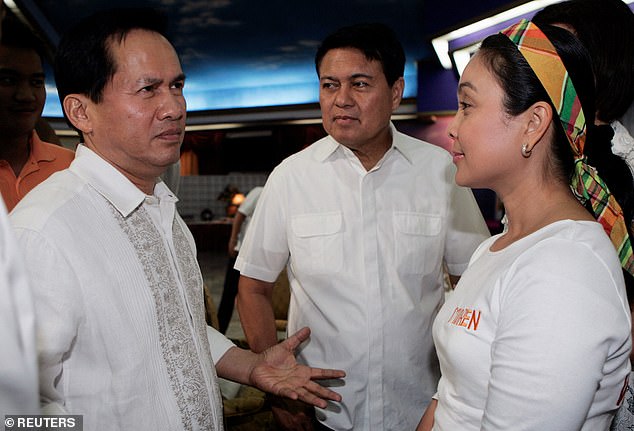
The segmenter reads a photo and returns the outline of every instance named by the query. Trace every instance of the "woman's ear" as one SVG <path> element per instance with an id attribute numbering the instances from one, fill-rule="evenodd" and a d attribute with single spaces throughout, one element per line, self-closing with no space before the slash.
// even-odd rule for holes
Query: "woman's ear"
<path id="1" fill-rule="evenodd" d="M 75 128 L 79 130 L 85 135 L 92 133 L 92 126 L 88 108 L 91 102 L 86 96 L 79 94 L 69 94 L 64 98 L 63 105 L 64 112 L 71 123 Z"/>
<path id="2" fill-rule="evenodd" d="M 528 121 L 525 133 L 526 133 L 525 142 L 526 143 L 528 152 L 532 151 L 533 147 L 539 143 L 543 139 L 551 124 L 553 117 L 553 111 L 551 105 L 544 101 L 540 101 L 533 104 L 526 112 L 528 116 Z"/>

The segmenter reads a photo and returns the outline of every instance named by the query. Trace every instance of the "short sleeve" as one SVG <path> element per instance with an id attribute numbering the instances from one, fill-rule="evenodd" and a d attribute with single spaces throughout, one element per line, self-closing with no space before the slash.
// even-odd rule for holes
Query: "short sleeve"
<path id="1" fill-rule="evenodd" d="M 449 211 L 449 219 L 446 242 L 445 253 L 445 260 L 447 264 L 448 270 L 451 275 L 461 275 L 467 267 L 472 254 L 481 243 L 490 236 L 490 233 L 475 199 L 472 192 L 469 188 L 460 187 L 453 185 L 451 193 Z"/>
<path id="2" fill-rule="evenodd" d="M 269 177 L 259 198 L 258 203 L 248 228 L 238 256 L 236 260 L 235 268 L 239 270 L 241 274 L 252 278 L 268 282 L 274 282 L 284 267 L 289 257 L 289 248 L 287 238 L 287 229 L 285 207 L 285 182 L 277 167 Z"/>
<path id="3" fill-rule="evenodd" d="M 615 407 L 625 374 L 615 372 L 629 357 L 629 318 L 617 293 L 617 285 L 609 270 L 587 245 L 574 246 L 570 242 L 553 239 L 544 242 L 517 260 L 501 284 L 504 288 L 499 295 L 499 318 L 496 335 L 491 348 L 491 366 L 487 400 L 482 423 L 482 430 L 564 430 L 581 429 L 593 403 L 607 394 L 597 395 L 598 387 L 617 387 L 605 402 Z"/>
<path id="4" fill-rule="evenodd" d="M 207 326 L 207 336 L 211 351 L 211 354 L 215 365 L 230 348 L 235 346 L 233 342 L 226 337 L 221 333 L 212 327 Z"/>
<path id="5" fill-rule="evenodd" d="M 238 211 L 247 217 L 249 217 L 253 215 L 257 203 L 261 194 L 263 187 L 254 187 L 246 196 L 243 202 L 239 205 Z"/>

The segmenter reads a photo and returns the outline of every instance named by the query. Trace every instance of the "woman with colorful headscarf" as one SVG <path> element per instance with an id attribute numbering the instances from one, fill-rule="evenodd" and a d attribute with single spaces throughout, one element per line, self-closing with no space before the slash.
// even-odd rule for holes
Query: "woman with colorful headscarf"
<path id="1" fill-rule="evenodd" d="M 634 93 L 634 14 L 628 5 L 621 0 L 572 0 L 550 5 L 538 12 L 532 19 L 537 26 L 548 24 L 563 27 L 574 33 L 584 45 L 591 56 L 596 86 L 595 147 L 602 145 L 611 147 L 613 153 L 625 160 L 630 170 L 634 175 Z M 623 403 L 617 413 L 610 429 L 614 431 L 634 431 L 634 373 L 630 373 L 630 381 Z M 634 200 L 634 189 L 631 184 L 626 183 L 611 185 L 611 192 L 621 200 L 626 199 Z M 631 314 L 634 318 L 634 277 L 626 275 L 625 279 Z M 623 175 L 617 170 L 625 168 L 617 165 L 603 173 L 604 177 L 610 175 L 617 178 Z M 630 357 L 631 364 L 634 360 L 634 353 Z M 607 178 L 603 178 L 608 182 L 615 183 Z M 630 220 L 634 228 L 634 219 Z"/>
<path id="2" fill-rule="evenodd" d="M 464 71 L 458 88 L 459 110 L 448 131 L 452 141 L 457 184 L 464 186 L 493 189 L 504 203 L 507 219 L 507 231 L 484 242 L 472 257 L 469 267 L 437 316 L 433 329 L 442 375 L 435 398 L 421 420 L 418 430 L 558 430 L 606 431 L 617 408 L 630 370 L 631 324 L 623 277 L 624 271 L 634 273 L 634 263 L 629 228 L 624 221 L 624 213 L 631 214 L 631 204 L 616 201 L 600 173 L 611 167 L 600 165 L 605 159 L 594 155 L 610 148 L 593 148 L 594 91 L 592 70 L 586 50 L 572 34 L 562 29 L 522 21 L 497 35 L 487 37 Z M 626 178 L 618 179 L 634 184 L 628 169 Z M 617 157 L 609 163 L 625 163 Z"/>

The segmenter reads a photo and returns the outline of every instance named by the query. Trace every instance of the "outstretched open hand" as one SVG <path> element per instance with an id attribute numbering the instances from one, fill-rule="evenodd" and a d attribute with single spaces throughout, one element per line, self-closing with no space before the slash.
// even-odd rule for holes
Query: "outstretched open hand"
<path id="1" fill-rule="evenodd" d="M 260 354 L 261 360 L 252 368 L 249 379 L 251 384 L 266 392 L 296 400 L 298 399 L 309 404 L 322 408 L 327 407 L 327 400 L 341 401 L 341 396 L 335 392 L 324 387 L 314 381 L 322 379 L 333 379 L 345 377 L 345 372 L 341 370 L 314 368 L 298 364 L 295 358 L 295 349 L 310 336 L 310 329 L 306 327 L 301 329 L 281 343 L 271 347 Z"/>

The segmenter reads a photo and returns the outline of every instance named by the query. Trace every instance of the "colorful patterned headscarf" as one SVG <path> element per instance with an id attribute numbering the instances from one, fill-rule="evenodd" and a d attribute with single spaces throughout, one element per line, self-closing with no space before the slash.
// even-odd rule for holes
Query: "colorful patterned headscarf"
<path id="1" fill-rule="evenodd" d="M 556 109 L 562 125 L 575 157 L 575 171 L 571 183 L 571 189 L 582 203 L 589 202 L 595 217 L 602 225 L 617 250 L 623 268 L 634 276 L 634 257 L 631 240 L 627 232 L 622 209 L 610 192 L 606 184 L 599 176 L 595 168 L 587 164 L 587 159 L 584 155 L 584 148 L 586 137 L 586 120 L 576 90 L 563 62 L 552 44 L 540 29 L 533 22 L 522 20 L 502 31 L 517 47 L 536 75 L 549 96 L 553 105 Z"/>

